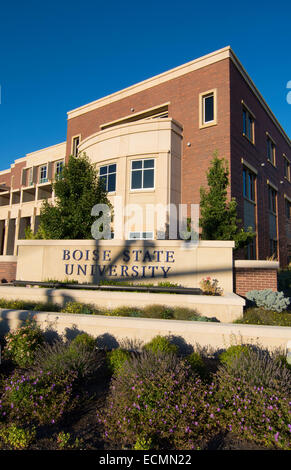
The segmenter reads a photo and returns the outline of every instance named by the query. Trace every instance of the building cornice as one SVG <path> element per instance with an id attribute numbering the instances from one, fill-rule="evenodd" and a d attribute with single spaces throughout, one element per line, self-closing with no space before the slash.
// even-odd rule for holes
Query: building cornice
<path id="1" fill-rule="evenodd" d="M 218 50 L 194 60 L 133 85 L 124 89 L 111 94 L 72 110 L 67 113 L 68 120 L 79 116 L 112 103 L 120 100 L 140 92 L 199 69 L 229 58 L 236 67 L 252 91 L 259 101 L 270 118 L 284 138 L 289 146 L 291 148 L 291 140 L 282 127 L 251 79 L 241 63 L 229 45 L 226 47 Z"/>

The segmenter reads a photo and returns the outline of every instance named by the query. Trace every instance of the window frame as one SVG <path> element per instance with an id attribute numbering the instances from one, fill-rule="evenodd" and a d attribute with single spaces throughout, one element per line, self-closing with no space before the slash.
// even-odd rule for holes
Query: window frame
<path id="1" fill-rule="evenodd" d="M 71 155 L 75 157 L 76 159 L 78 156 L 78 148 L 80 144 L 81 138 L 81 134 L 79 134 L 74 136 L 73 135 L 71 142 Z M 75 143 L 76 139 L 78 139 L 78 143 L 76 149 L 75 148 L 74 141 Z"/>
<path id="2" fill-rule="evenodd" d="M 117 174 L 117 164 L 115 163 L 109 163 L 105 165 L 101 165 L 99 168 L 99 179 L 100 179 L 105 176 L 106 176 L 106 186 L 105 190 L 110 194 L 110 193 L 114 193 L 116 192 Z M 112 191 L 108 191 L 108 180 L 109 180 L 108 176 L 114 174 L 115 174 L 115 189 Z M 102 175 L 100 175 L 100 172 L 101 168 L 107 168 L 107 170 L 106 174 Z M 115 165 L 115 172 L 109 172 L 109 166 L 112 166 L 110 165 Z"/>
<path id="3" fill-rule="evenodd" d="M 243 165 L 243 197 L 247 200 L 255 204 L 256 204 L 257 199 L 256 188 L 256 182 L 257 174 L 245 165 Z"/>
<path id="4" fill-rule="evenodd" d="M 267 145 L 267 161 L 270 162 L 274 167 L 278 166 L 276 164 L 276 144 L 268 132 L 266 132 L 267 140 L 266 139 Z M 269 151 L 270 145 L 268 144 L 271 144 L 271 158 L 269 158 Z"/>
<path id="5" fill-rule="evenodd" d="M 55 162 L 55 177 L 59 177 L 62 173 L 62 171 L 64 167 L 64 160 L 62 159 L 63 160 L 59 160 Z M 59 172 L 58 169 L 59 165 L 61 165 L 61 169 Z"/>
<path id="6" fill-rule="evenodd" d="M 155 190 L 156 176 L 156 160 L 153 156 L 148 158 L 140 158 L 131 160 L 130 177 L 130 191 L 132 192 L 145 191 L 143 192 L 149 191 L 153 191 Z M 132 180 L 133 172 L 137 172 L 139 171 L 143 172 L 142 173 L 142 187 L 140 188 L 132 188 Z M 153 170 L 153 185 L 154 186 L 145 188 L 144 185 L 144 170 Z M 153 167 L 148 168 L 144 168 L 144 161 L 148 161 L 146 160 L 153 160 L 154 164 L 153 163 Z M 132 167 L 134 162 L 139 162 L 137 161 L 142 161 L 142 168 L 138 169 L 133 169 Z"/>
<path id="7" fill-rule="evenodd" d="M 286 180 L 290 182 L 291 181 L 290 178 L 290 162 L 286 155 L 284 154 L 283 153 L 284 170 L 284 177 Z M 286 167 L 287 169 L 287 177 L 286 174 Z"/>
<path id="8" fill-rule="evenodd" d="M 269 184 L 268 187 L 268 209 L 270 213 L 276 216 L 277 216 L 277 190 Z M 272 209 L 276 208 L 275 209 L 275 210 Z"/>
<path id="9" fill-rule="evenodd" d="M 255 145 L 255 121 L 256 119 L 254 114 L 249 108 L 243 100 L 241 101 L 242 105 L 242 114 L 243 130 L 242 134 L 248 141 L 254 145 Z"/>
<path id="10" fill-rule="evenodd" d="M 40 165 L 39 170 L 39 184 L 43 184 L 48 182 L 48 164 L 42 164 L 44 165 Z M 42 171 L 45 167 L 45 175 L 47 176 L 43 177 L 42 176 Z"/>
<path id="11" fill-rule="evenodd" d="M 141 231 L 130 231 L 128 234 L 128 240 L 154 240 L 154 232 L 152 231 L 145 232 Z M 137 234 L 142 235 L 144 236 L 136 237 L 131 237 L 132 234 Z M 151 234 L 151 236 L 149 237 L 145 237 L 144 234 Z"/>
<path id="12" fill-rule="evenodd" d="M 208 90 L 199 94 L 199 128 L 201 129 L 217 125 L 217 90 L 216 88 L 214 89 Z M 205 115 L 205 99 L 210 96 L 213 96 L 213 120 L 209 121 L 205 121 L 204 117 Z"/>

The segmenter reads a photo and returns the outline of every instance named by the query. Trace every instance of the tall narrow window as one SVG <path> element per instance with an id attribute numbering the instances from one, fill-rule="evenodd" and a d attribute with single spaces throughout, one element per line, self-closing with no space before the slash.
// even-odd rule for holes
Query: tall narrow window
<path id="1" fill-rule="evenodd" d="M 108 192 L 114 192 L 116 189 L 116 164 L 110 164 L 112 165 L 108 165 L 100 167 L 100 178 L 104 185 L 104 189 Z"/>
<path id="2" fill-rule="evenodd" d="M 131 162 L 131 190 L 144 189 L 154 189 L 154 183 L 155 159 L 142 159 L 140 160 L 136 160 Z"/>
<path id="3" fill-rule="evenodd" d="M 73 137 L 72 144 L 72 155 L 75 157 L 79 156 L 78 155 L 78 149 L 80 141 L 80 136 L 75 136 L 77 137 Z"/>
<path id="4" fill-rule="evenodd" d="M 254 118 L 250 111 L 244 107 L 243 108 L 243 135 L 249 139 L 251 141 L 250 142 L 254 143 Z"/>
<path id="5" fill-rule="evenodd" d="M 275 148 L 275 144 L 269 136 L 267 138 L 267 158 L 274 166 L 276 165 Z"/>
<path id="6" fill-rule="evenodd" d="M 256 174 L 247 167 L 245 165 L 243 168 L 243 185 L 244 207 L 244 227 L 247 231 L 250 227 L 256 233 Z M 254 237 L 251 242 L 246 246 L 245 251 L 245 255 L 247 259 L 256 259 L 256 240 Z"/>
<path id="7" fill-rule="evenodd" d="M 55 173 L 56 177 L 60 177 L 62 174 L 63 169 L 64 165 L 64 161 L 62 160 L 57 162 L 56 161 Z"/>
<path id="8" fill-rule="evenodd" d="M 210 90 L 206 92 L 199 95 L 199 111 L 200 115 L 199 118 L 199 122 L 200 128 L 211 126 L 217 124 L 216 101 L 216 89 Z"/>
<path id="9" fill-rule="evenodd" d="M 269 185 L 268 188 L 269 211 L 269 255 L 272 257 L 277 257 L 278 251 L 278 244 L 277 239 L 278 241 L 277 228 L 277 191 L 273 187 Z"/>
<path id="10" fill-rule="evenodd" d="M 41 167 L 40 165 L 39 182 L 40 183 L 46 183 L 48 181 L 47 174 L 47 165 L 42 165 Z"/>
<path id="11" fill-rule="evenodd" d="M 283 156 L 284 162 L 284 176 L 289 182 L 290 180 L 290 163 L 286 156 L 285 155 Z"/>

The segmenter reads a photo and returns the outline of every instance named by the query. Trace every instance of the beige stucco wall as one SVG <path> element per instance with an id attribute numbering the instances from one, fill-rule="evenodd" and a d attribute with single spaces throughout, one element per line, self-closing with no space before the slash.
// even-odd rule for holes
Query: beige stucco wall
<path id="1" fill-rule="evenodd" d="M 98 168 L 101 166 L 116 163 L 117 167 L 116 184 L 116 191 L 108 194 L 109 199 L 115 209 L 115 197 L 121 197 L 123 209 L 126 205 L 138 204 L 142 212 L 142 220 L 132 224 L 120 238 L 128 238 L 128 231 L 152 231 L 156 239 L 156 229 L 161 230 L 157 216 L 146 226 L 146 205 L 162 204 L 166 206 L 172 203 L 178 205 L 181 201 L 181 155 L 182 129 L 181 125 L 172 119 L 166 118 L 164 119 L 147 119 L 136 122 L 121 125 L 101 131 L 83 140 L 79 146 L 79 153 L 85 153 Z M 155 184 L 153 189 L 131 190 L 131 160 L 150 158 L 155 160 Z M 124 222 L 129 219 L 124 213 Z"/>
<path id="2" fill-rule="evenodd" d="M 156 335 L 172 335 L 179 338 L 183 338 L 186 343 L 195 347 L 197 345 L 219 349 L 224 349 L 233 344 L 248 343 L 255 344 L 270 350 L 280 348 L 286 351 L 287 345 L 290 340 L 290 328 L 284 327 L 264 326 L 220 323 L 198 322 L 119 317 L 94 316 L 90 315 L 64 314 L 45 312 L 38 313 L 33 312 L 2 310 L 0 312 L 0 335 L 10 330 L 17 328 L 33 315 L 34 320 L 40 325 L 43 330 L 52 330 L 61 335 L 67 335 L 71 332 L 85 332 L 96 337 L 102 336 L 103 342 L 108 341 L 108 347 L 115 341 L 119 342 L 127 340 L 137 344 L 143 344 L 149 341 Z"/>
<path id="3" fill-rule="evenodd" d="M 232 252 L 235 242 L 221 241 L 202 241 L 195 245 L 175 240 L 133 241 L 105 240 L 19 240 L 18 248 L 17 280 L 32 281 L 44 281 L 49 279 L 62 280 L 68 279 L 77 280 L 81 283 L 87 282 L 96 283 L 101 279 L 103 270 L 106 274 L 107 279 L 154 283 L 169 281 L 187 287 L 198 287 L 202 278 L 209 276 L 218 280 L 225 293 L 233 293 L 233 269 Z"/>

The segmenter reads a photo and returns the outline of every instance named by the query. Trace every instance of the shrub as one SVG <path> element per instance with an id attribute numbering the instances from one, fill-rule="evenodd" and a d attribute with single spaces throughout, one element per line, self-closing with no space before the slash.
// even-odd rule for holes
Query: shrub
<path id="1" fill-rule="evenodd" d="M 168 338 L 163 336 L 157 335 L 149 342 L 143 346 L 144 349 L 148 351 L 152 351 L 154 353 L 160 352 L 165 353 L 172 353 L 177 354 L 179 349 L 177 345 L 173 344 Z"/>
<path id="2" fill-rule="evenodd" d="M 4 381 L 1 402 L 1 417 L 4 421 L 19 423 L 22 425 L 30 425 L 31 423 L 44 424 L 54 423 L 60 420 L 64 414 L 73 408 L 75 403 L 72 392 L 73 385 L 76 375 L 72 372 L 55 375 L 50 372 L 36 371 L 38 372 L 21 374 L 20 372 L 16 372 Z"/>
<path id="3" fill-rule="evenodd" d="M 206 366 L 201 356 L 198 352 L 194 351 L 186 357 L 186 361 L 190 364 L 192 370 L 196 373 L 202 378 L 204 378 L 208 375 Z"/>
<path id="4" fill-rule="evenodd" d="M 118 349 L 113 349 L 113 350 L 106 353 L 106 364 L 110 373 L 112 374 L 116 374 L 120 373 L 122 369 L 125 362 L 129 360 L 131 356 L 130 352 L 126 350 L 121 348 L 116 348 Z"/>
<path id="5" fill-rule="evenodd" d="M 94 351 L 96 347 L 96 340 L 93 336 L 86 333 L 81 333 L 83 334 L 78 334 L 71 342 L 70 348 L 71 347 L 72 348 L 76 347 L 78 350 L 78 348 L 82 348 L 86 349 L 90 351 Z"/>
<path id="6" fill-rule="evenodd" d="M 32 364 L 36 353 L 38 348 L 42 345 L 44 341 L 44 337 L 42 332 L 40 328 L 36 326 L 35 322 L 27 322 L 25 325 L 19 328 L 14 331 L 8 333 L 5 337 L 6 344 L 4 350 L 4 357 L 11 360 L 21 367 L 26 367 Z"/>
<path id="7" fill-rule="evenodd" d="M 275 311 L 267 310 L 261 307 L 260 308 L 254 307 L 256 308 L 250 308 L 246 309 L 244 313 L 243 318 L 236 320 L 235 323 L 266 325 L 287 326 L 291 326 L 291 313 L 287 313 L 285 312 L 279 313 Z"/>
<path id="8" fill-rule="evenodd" d="M 283 393 L 290 397 L 291 391 L 291 372 L 280 360 L 280 354 L 276 352 L 271 353 L 258 347 L 232 346 L 228 349 L 233 351 L 233 354 L 227 354 L 224 360 L 224 364 L 220 370 L 224 369 L 233 376 L 239 379 L 244 380 L 252 386 L 257 387 L 262 387 L 267 388 L 278 394 Z"/>
<path id="9" fill-rule="evenodd" d="M 122 307 L 118 307 L 105 313 L 106 316 L 125 316 L 130 317 L 140 315 L 141 310 L 137 308 L 133 307 L 130 307 L 124 306 Z"/>
<path id="10" fill-rule="evenodd" d="M 140 355 L 125 363 L 121 373 L 114 377 L 111 386 L 106 407 L 102 414 L 97 412 L 98 420 L 104 427 L 104 440 L 119 445 L 124 448 L 148 445 L 156 449 L 194 449 L 207 437 L 215 431 L 216 425 L 210 417 L 211 411 L 207 403 L 206 387 L 197 376 L 192 375 L 190 366 L 173 354 L 155 353 L 151 351 L 143 351 Z"/>
<path id="11" fill-rule="evenodd" d="M 274 393 L 270 388 L 266 388 L 261 385 L 255 386 L 246 378 L 238 377 L 232 374 L 225 368 L 221 368 L 216 376 L 215 391 L 213 395 L 213 400 L 219 403 L 219 421 L 226 431 L 231 431 L 240 438 L 250 440 L 271 448 L 276 447 L 280 449 L 290 450 L 291 446 L 290 437 L 290 398 L 281 394 Z"/>
<path id="12" fill-rule="evenodd" d="M 218 280 L 216 279 L 212 279 L 209 277 L 206 278 L 201 280 L 200 285 L 202 292 L 206 295 L 222 295 L 223 293 L 223 289 L 218 286 Z"/>
<path id="13" fill-rule="evenodd" d="M 94 306 L 88 304 L 84 304 L 79 302 L 75 302 L 74 301 L 70 302 L 67 302 L 63 308 L 62 307 L 62 312 L 66 313 L 79 314 L 93 314 L 95 309 Z"/>
<path id="14" fill-rule="evenodd" d="M 136 442 L 134 446 L 134 450 L 150 450 L 152 447 L 152 439 L 147 439 L 143 437 L 139 436 L 141 437 L 138 437 Z"/>
<path id="15" fill-rule="evenodd" d="M 35 426 L 30 429 L 25 429 L 14 424 L 11 424 L 0 429 L 0 437 L 3 441 L 10 449 L 15 450 L 20 450 L 27 449 L 35 438 L 36 434 Z"/>
<path id="16" fill-rule="evenodd" d="M 193 318 L 198 319 L 199 315 L 195 310 L 189 309 L 185 307 L 175 307 L 173 311 L 173 315 L 174 319 L 179 320 L 192 320 Z"/>
<path id="17" fill-rule="evenodd" d="M 147 318 L 168 319 L 172 319 L 174 315 L 173 313 L 173 309 L 170 308 L 165 306 L 159 305 L 149 305 L 151 306 L 144 307 L 142 316 Z"/>
<path id="18" fill-rule="evenodd" d="M 290 302 L 290 298 L 285 298 L 283 292 L 272 291 L 271 289 L 265 289 L 263 290 L 254 290 L 247 292 L 246 297 L 249 300 L 255 302 L 256 306 L 264 308 L 268 310 L 273 310 L 280 313 L 284 310 L 286 310 Z"/>
<path id="19" fill-rule="evenodd" d="M 75 339 L 71 342 L 69 341 L 65 342 L 60 339 L 56 340 L 52 344 L 46 343 L 39 349 L 35 357 L 33 368 L 34 370 L 50 372 L 53 374 L 59 374 L 63 372 L 68 373 L 74 371 L 79 379 L 87 377 L 93 374 L 102 364 L 102 359 L 100 353 L 95 348 L 92 348 L 92 342 L 87 340 L 84 341 L 83 335 L 81 340 Z"/>
<path id="20" fill-rule="evenodd" d="M 250 349 L 248 345 L 233 345 L 219 355 L 219 359 L 221 363 L 225 365 L 227 367 L 231 367 L 233 362 L 237 360 L 238 359 L 239 360 L 242 354 L 248 354 L 249 350 Z"/>
<path id="21" fill-rule="evenodd" d="M 78 438 L 74 440 L 73 439 L 70 433 L 66 433 L 62 431 L 58 433 L 57 438 L 57 443 L 60 450 L 66 450 L 79 449 L 82 443 Z"/>

